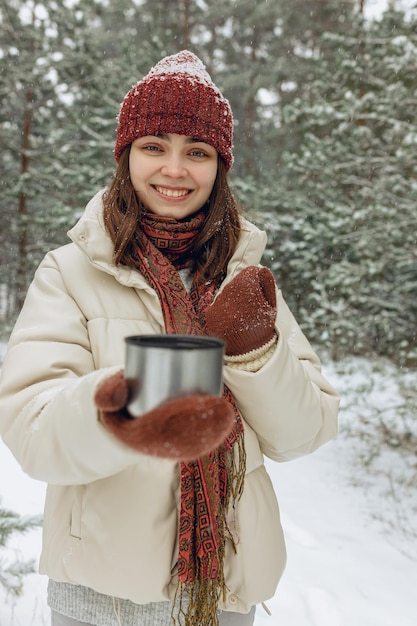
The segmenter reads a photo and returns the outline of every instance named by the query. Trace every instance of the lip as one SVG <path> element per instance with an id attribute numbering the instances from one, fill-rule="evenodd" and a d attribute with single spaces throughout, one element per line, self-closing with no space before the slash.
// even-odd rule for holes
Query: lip
<path id="1" fill-rule="evenodd" d="M 155 190 L 159 197 L 172 202 L 180 202 L 186 199 L 190 196 L 193 191 L 193 189 L 182 187 L 174 187 L 156 184 L 151 186 Z"/>

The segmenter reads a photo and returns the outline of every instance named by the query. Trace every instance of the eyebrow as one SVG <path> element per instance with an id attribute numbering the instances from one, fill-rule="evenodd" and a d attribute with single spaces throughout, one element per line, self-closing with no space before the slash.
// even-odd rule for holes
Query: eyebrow
<path id="1" fill-rule="evenodd" d="M 193 143 L 203 143 L 207 144 L 207 142 L 201 139 L 192 137 L 188 137 L 190 138 L 187 138 L 186 143 L 192 144 Z M 170 141 L 170 138 L 168 134 L 164 134 L 162 133 L 163 134 L 159 134 L 153 135 L 167 141 Z"/>

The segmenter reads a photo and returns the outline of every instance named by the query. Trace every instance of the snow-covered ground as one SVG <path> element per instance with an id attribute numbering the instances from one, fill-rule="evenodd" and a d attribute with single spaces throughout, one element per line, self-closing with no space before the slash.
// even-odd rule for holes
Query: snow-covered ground
<path id="1" fill-rule="evenodd" d="M 329 366 L 327 375 L 342 393 L 341 434 L 337 439 L 310 456 L 284 464 L 267 463 L 280 503 L 283 524 L 287 539 L 288 563 L 286 571 L 275 596 L 266 603 L 271 616 L 260 606 L 257 611 L 256 626 L 415 626 L 417 622 L 416 584 L 417 580 L 417 513 L 416 454 L 380 444 L 377 422 L 383 410 L 385 423 L 392 419 L 399 406 L 398 385 L 389 366 L 375 367 L 367 361 L 357 359 L 340 366 Z M 0 442 L 0 491 L 3 506 L 25 515 L 41 513 L 45 487 L 25 476 L 4 444 Z M 0 595 L 0 626 L 41 626 L 49 624 L 49 614 L 46 605 L 46 579 L 32 574 L 26 578 L 23 596 L 15 602 Z M 26 558 L 38 558 L 40 547 L 40 531 L 33 531 L 28 536 L 16 538 L 12 548 Z"/>

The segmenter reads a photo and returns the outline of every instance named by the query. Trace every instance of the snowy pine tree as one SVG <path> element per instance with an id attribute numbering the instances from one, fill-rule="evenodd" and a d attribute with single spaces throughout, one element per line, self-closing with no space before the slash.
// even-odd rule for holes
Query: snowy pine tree
<path id="1" fill-rule="evenodd" d="M 270 244 L 267 256 L 296 315 L 311 338 L 332 347 L 334 354 L 379 352 L 402 362 L 415 363 L 416 267 L 414 230 L 416 117 L 415 112 L 415 24 L 400 13 L 387 12 L 382 20 L 366 24 L 353 17 L 355 2 L 311 1 L 308 13 L 301 10 L 305 3 L 265 2 L 237 4 L 229 1 L 206 3 L 186 0 L 174 19 L 163 9 L 172 3 L 124 0 L 86 1 L 69 10 L 64 0 L 37 3 L 26 0 L 3 0 L 0 27 L 3 70 L 0 76 L 1 113 L 0 121 L 2 216 L 8 228 L 1 231 L 0 263 L 3 278 L 0 287 L 0 314 L 10 324 L 17 312 L 34 269 L 45 251 L 66 241 L 66 230 L 76 220 L 92 193 L 107 182 L 115 165 L 112 152 L 118 107 L 125 92 L 164 54 L 171 54 L 188 45 L 198 52 L 234 109 L 236 167 L 232 171 L 233 184 L 243 203 L 270 233 Z"/>
<path id="2" fill-rule="evenodd" d="M 415 207 L 417 198 L 415 146 L 417 141 L 416 78 L 417 39 L 414 24 L 405 20 L 402 13 L 390 11 L 385 13 L 382 20 L 366 24 L 359 19 L 347 34 L 326 34 L 323 38 L 308 96 L 297 100 L 285 110 L 286 128 L 302 134 L 303 140 L 299 149 L 286 152 L 283 161 L 285 177 L 280 180 L 279 213 L 274 266 L 290 303 L 310 336 L 332 348 L 335 355 L 380 353 L 409 364 L 416 364 L 417 274 Z"/>
<path id="3" fill-rule="evenodd" d="M 41 526 L 41 517 L 21 517 L 16 513 L 0 507 L 0 585 L 6 593 L 16 596 L 20 595 L 23 590 L 24 577 L 29 574 L 35 572 L 35 566 L 34 561 L 10 560 L 9 555 L 4 556 L 11 537 L 17 534 L 24 534 L 35 528 Z"/>

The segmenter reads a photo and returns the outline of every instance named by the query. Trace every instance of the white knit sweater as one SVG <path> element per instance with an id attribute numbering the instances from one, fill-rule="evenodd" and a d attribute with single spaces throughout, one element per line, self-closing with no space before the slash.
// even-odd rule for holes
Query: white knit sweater
<path id="1" fill-rule="evenodd" d="M 171 626 L 172 622 L 171 618 L 172 602 L 162 602 L 139 605 L 128 600 L 124 600 L 101 594 L 87 587 L 65 583 L 60 583 L 49 579 L 48 590 L 48 604 L 51 609 L 61 614 L 76 620 L 99 626 Z"/>

